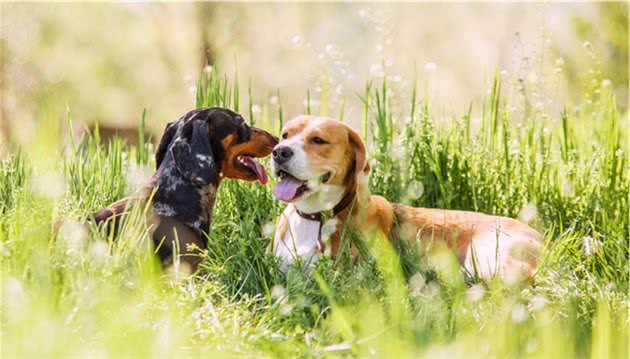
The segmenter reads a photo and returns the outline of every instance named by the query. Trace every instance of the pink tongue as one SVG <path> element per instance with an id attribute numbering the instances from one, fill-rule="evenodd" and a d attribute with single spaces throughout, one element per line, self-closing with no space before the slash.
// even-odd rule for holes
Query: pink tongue
<path id="1" fill-rule="evenodd" d="M 302 183 L 294 179 L 285 177 L 281 181 L 276 183 L 273 189 L 274 194 L 279 200 L 288 201 L 292 200 L 295 196 Z"/>
<path id="2" fill-rule="evenodd" d="M 261 184 L 265 185 L 268 181 L 268 177 L 264 167 L 259 163 L 251 158 L 251 157 L 246 156 L 248 157 L 244 157 L 245 163 L 248 167 L 254 171 L 259 180 Z"/>

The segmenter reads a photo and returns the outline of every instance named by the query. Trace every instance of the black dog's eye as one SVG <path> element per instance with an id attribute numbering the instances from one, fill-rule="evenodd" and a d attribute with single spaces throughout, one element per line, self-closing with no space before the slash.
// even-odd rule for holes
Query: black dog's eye
<path id="1" fill-rule="evenodd" d="M 325 144 L 329 142 L 327 142 L 321 138 L 316 136 L 311 139 L 312 142 L 316 144 Z"/>
<path id="2" fill-rule="evenodd" d="M 282 139 L 287 139 L 288 137 L 288 133 L 284 132 L 286 133 L 282 134 Z"/>

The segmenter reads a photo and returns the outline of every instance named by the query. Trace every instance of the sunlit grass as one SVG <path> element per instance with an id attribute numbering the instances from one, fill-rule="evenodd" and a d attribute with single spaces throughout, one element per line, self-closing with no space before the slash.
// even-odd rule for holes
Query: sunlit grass
<path id="1" fill-rule="evenodd" d="M 408 95 L 410 104 L 404 114 L 392 111 L 390 90 L 386 81 L 375 81 L 365 86 L 360 131 L 368 144 L 372 160 L 370 184 L 373 193 L 416 206 L 474 210 L 520 218 L 544 233 L 546 241 L 540 268 L 532 286 L 482 283 L 472 278 L 465 279 L 453 257 L 439 250 L 423 260 L 406 248 L 393 248 L 377 238 L 364 239 L 365 258 L 356 266 L 346 257 L 321 260 L 309 276 L 295 267 L 284 276 L 269 251 L 273 225 L 284 205 L 272 198 L 270 187 L 228 180 L 220 187 L 206 257 L 194 279 L 172 270 L 161 271 L 146 238 L 145 208 L 139 203 L 123 222 L 117 236 L 80 224 L 82 217 L 133 191 L 134 168 L 153 166 L 148 145 L 130 148 L 118 139 L 102 144 L 97 131 L 71 143 L 66 154 L 43 172 L 58 174 L 63 184 L 61 194 L 35 165 L 47 158 L 30 158 L 20 151 L 3 161 L 0 176 L 0 254 L 2 262 L 2 350 L 7 357 L 193 357 L 270 356 L 451 357 L 622 358 L 628 356 L 628 204 L 627 135 L 612 93 L 601 93 L 602 101 L 554 114 L 533 111 L 528 115 L 513 113 L 501 95 L 503 85 L 496 75 L 485 100 L 447 118 L 437 118 L 415 85 Z M 239 108 L 239 87 L 212 68 L 201 73 L 196 92 L 196 105 Z M 249 89 L 248 109 L 239 109 L 257 124 L 274 132 L 279 128 L 264 107 L 257 112 Z M 344 108 L 331 108 L 326 90 L 321 90 L 318 110 L 343 115 Z M 304 112 L 315 112 L 308 89 Z M 274 105 L 282 115 L 281 95 L 277 91 Z M 470 115 L 480 111 L 480 123 L 475 124 Z"/>

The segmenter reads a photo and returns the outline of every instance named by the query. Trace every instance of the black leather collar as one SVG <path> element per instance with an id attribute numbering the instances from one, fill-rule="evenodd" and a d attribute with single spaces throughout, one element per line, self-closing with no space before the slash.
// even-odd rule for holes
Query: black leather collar
<path id="1" fill-rule="evenodd" d="M 340 213 L 347 209 L 349 205 L 353 203 L 356 196 L 355 191 L 350 191 L 344 196 L 338 204 L 334 206 L 332 210 L 332 214 L 328 211 L 312 213 L 312 214 L 301 212 L 296 206 L 296 213 L 303 218 L 309 220 L 314 221 L 319 223 L 318 235 L 317 242 L 317 247 L 320 252 L 324 252 L 325 246 L 321 239 L 322 233 L 322 229 L 324 222 L 328 219 L 336 217 Z"/>

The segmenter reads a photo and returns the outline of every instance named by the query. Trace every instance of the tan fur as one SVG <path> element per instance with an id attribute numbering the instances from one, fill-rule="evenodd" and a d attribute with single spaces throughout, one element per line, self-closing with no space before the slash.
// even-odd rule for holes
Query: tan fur
<path id="1" fill-rule="evenodd" d="M 338 215 L 337 231 L 330 237 L 331 255 L 336 255 L 340 247 L 340 235 L 346 222 L 350 229 L 368 236 L 380 233 L 391 239 L 397 238 L 417 246 L 422 253 L 435 245 L 444 245 L 452 250 L 461 264 L 471 273 L 476 272 L 481 278 L 488 279 L 495 276 L 508 281 L 529 279 L 535 274 L 542 236 L 529 226 L 514 219 L 473 212 L 409 207 L 404 205 L 391 203 L 381 196 L 370 195 L 367 185 L 368 166 L 365 148 L 356 132 L 343 123 L 333 119 L 310 116 L 301 116 L 287 124 L 283 132 L 289 137 L 301 134 L 307 139 L 312 136 L 320 136 L 331 144 L 326 146 L 305 145 L 308 164 L 313 171 L 322 168 L 335 168 L 335 174 L 330 183 L 343 185 L 347 191 L 355 191 L 356 201 L 351 211 L 347 209 Z M 287 228 L 287 215 L 295 215 L 290 207 L 280 216 L 274 240 L 283 240 Z M 353 249 L 354 256 L 357 251 Z"/>

